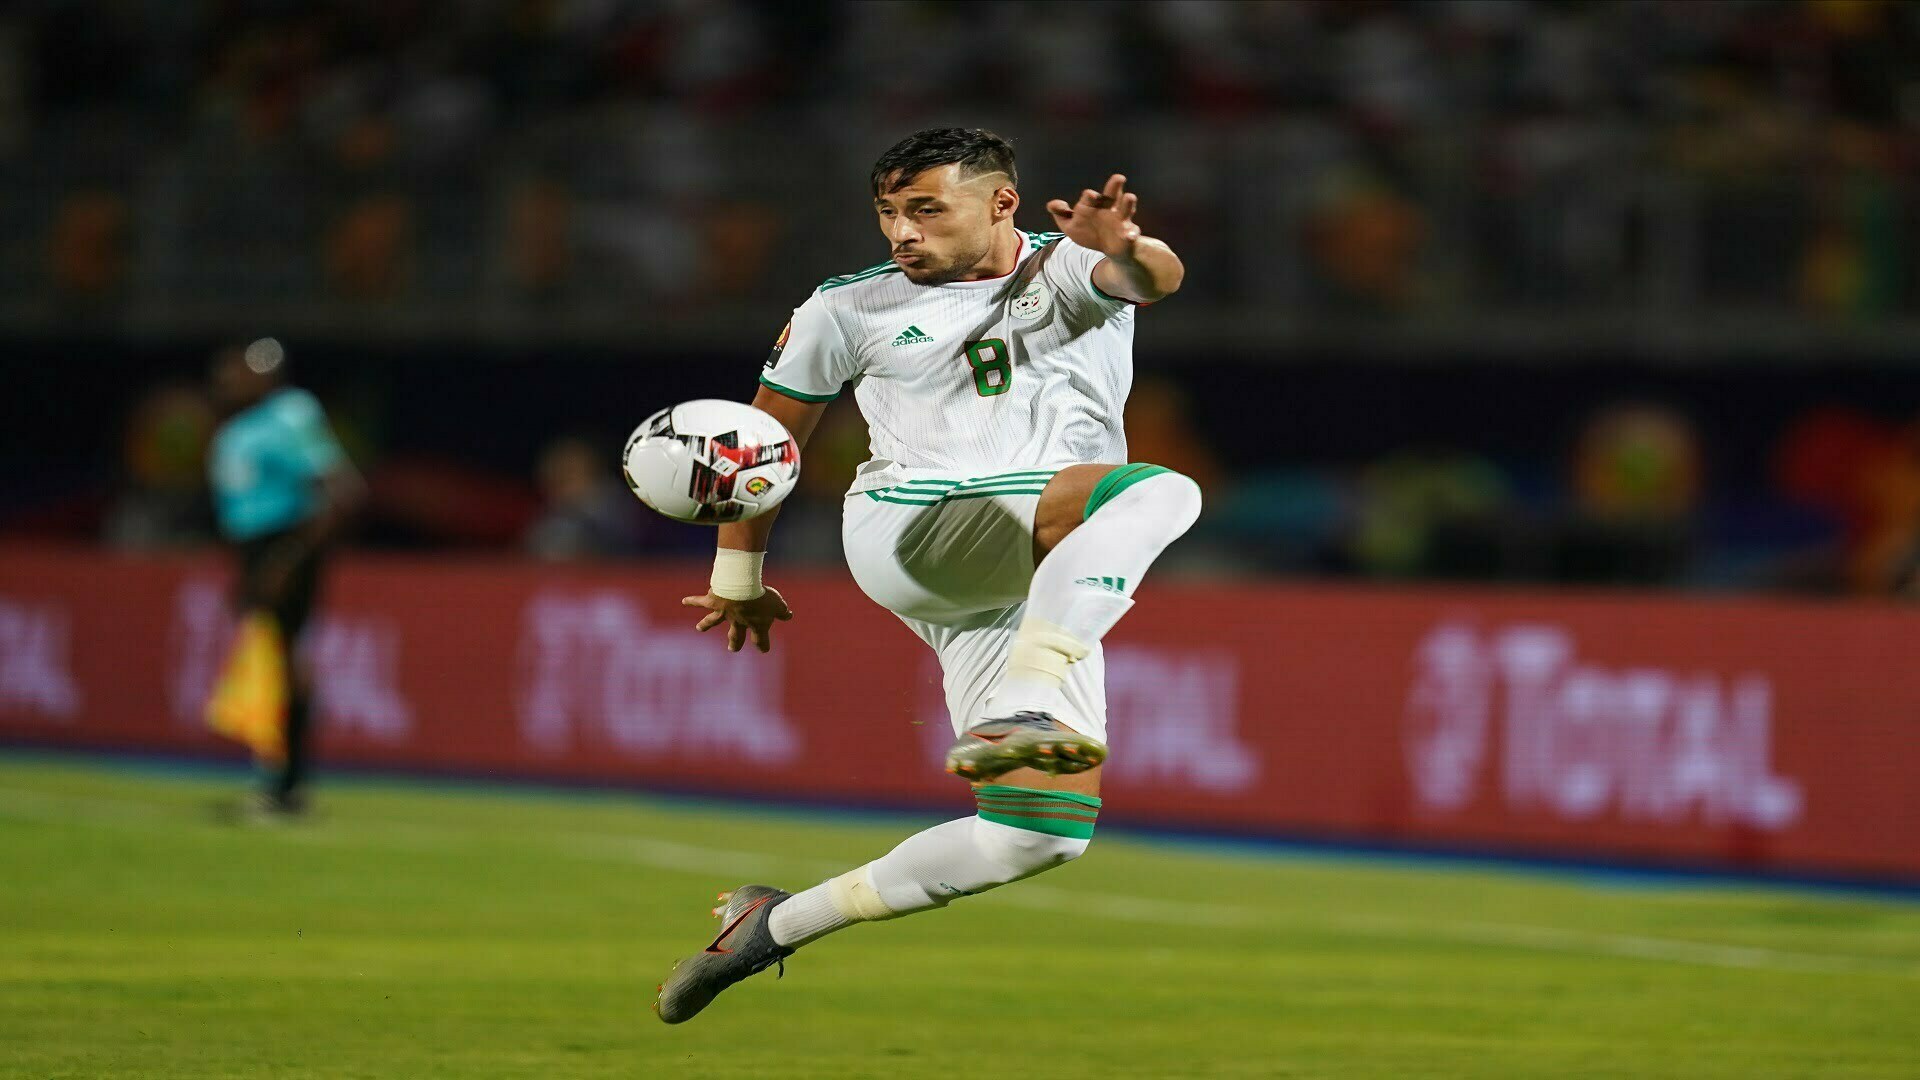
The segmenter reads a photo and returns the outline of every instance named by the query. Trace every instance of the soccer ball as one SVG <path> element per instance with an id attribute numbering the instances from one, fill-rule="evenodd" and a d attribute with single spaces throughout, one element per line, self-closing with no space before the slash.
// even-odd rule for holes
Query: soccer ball
<path id="1" fill-rule="evenodd" d="M 626 441 L 621 464 L 627 483 L 644 504 L 671 518 L 690 523 L 716 524 L 746 520 L 769 511 L 783 501 L 796 485 L 800 464 L 798 445 L 784 426 L 772 416 L 749 405 L 727 400 L 692 400 L 661 411 L 645 420 Z"/>

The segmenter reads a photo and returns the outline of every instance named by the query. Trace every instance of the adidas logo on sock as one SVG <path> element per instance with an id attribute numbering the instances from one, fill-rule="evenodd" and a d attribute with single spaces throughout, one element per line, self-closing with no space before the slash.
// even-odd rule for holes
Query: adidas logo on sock
<path id="1" fill-rule="evenodd" d="M 932 336 L 925 334 L 918 326 L 911 325 L 896 336 L 891 343 L 891 347 L 928 343 L 934 340 Z"/>
<path id="2" fill-rule="evenodd" d="M 1119 594 L 1124 595 L 1126 579 L 1113 577 L 1086 577 L 1076 580 L 1075 584 L 1080 584 L 1102 589 Z"/>

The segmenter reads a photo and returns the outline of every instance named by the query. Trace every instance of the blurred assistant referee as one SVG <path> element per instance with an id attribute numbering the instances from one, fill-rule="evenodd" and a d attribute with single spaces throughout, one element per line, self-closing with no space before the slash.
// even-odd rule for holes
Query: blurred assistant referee
<path id="1" fill-rule="evenodd" d="M 324 558 L 345 524 L 364 501 L 364 486 L 332 431 L 324 411 L 312 394 L 286 384 L 287 362 L 281 344 L 270 338 L 218 351 L 211 366 L 211 391 L 223 420 L 210 445 L 209 469 L 217 522 L 237 558 L 236 604 L 242 613 L 263 610 L 273 614 L 281 632 L 288 674 L 285 763 L 250 807 L 258 813 L 296 815 L 306 808 L 305 785 L 311 773 L 312 678 L 297 657 L 297 646 L 316 599 Z"/>

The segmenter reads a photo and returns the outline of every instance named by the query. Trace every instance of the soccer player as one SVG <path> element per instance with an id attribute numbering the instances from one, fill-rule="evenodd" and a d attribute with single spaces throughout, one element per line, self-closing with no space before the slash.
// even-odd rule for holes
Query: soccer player
<path id="1" fill-rule="evenodd" d="M 286 385 L 286 355 L 278 342 L 270 338 L 217 352 L 210 369 L 211 392 L 224 420 L 212 439 L 208 464 L 218 524 L 234 551 L 239 572 L 235 601 L 242 612 L 265 610 L 279 625 L 288 680 L 285 761 L 246 808 L 254 816 L 269 819 L 297 815 L 306 809 L 305 788 L 311 769 L 311 680 L 295 653 L 315 603 L 324 557 L 346 521 L 362 502 L 364 486 L 333 434 L 321 406 L 309 392 Z"/>
<path id="2" fill-rule="evenodd" d="M 1059 232 L 1026 233 L 1013 221 L 1021 202 L 1012 146 L 985 130 L 939 129 L 918 132 L 885 151 L 871 171 L 872 206 L 891 253 L 887 262 L 823 282 L 797 310 L 774 346 L 754 402 L 803 441 L 847 382 L 871 430 L 871 454 L 844 501 L 843 544 L 855 581 L 937 652 L 957 741 L 946 756 L 947 771 L 974 783 L 978 813 L 920 832 L 880 858 L 797 894 L 750 884 L 722 896 L 720 936 L 670 973 L 653 1008 L 669 1024 L 692 1018 L 723 989 L 845 926 L 932 909 L 1055 868 L 1087 850 L 1099 809 L 1100 766 L 1107 754 L 1101 639 L 1127 611 L 1149 565 L 1198 518 L 1202 493 L 1191 479 L 1152 464 L 1128 464 L 1121 416 L 1131 383 L 1135 309 L 1177 291 L 1185 270 L 1168 245 L 1141 235 L 1124 175 L 1046 207 Z M 698 630 L 727 626 L 727 648 L 769 651 L 771 624 L 794 617 L 780 593 L 762 583 L 762 564 L 774 515 L 721 527 L 710 590 L 683 603 L 706 610 Z"/>

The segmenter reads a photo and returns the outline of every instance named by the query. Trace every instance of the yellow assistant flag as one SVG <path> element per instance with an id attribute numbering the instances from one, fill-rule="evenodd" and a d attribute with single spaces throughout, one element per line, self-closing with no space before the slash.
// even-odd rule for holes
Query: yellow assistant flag
<path id="1" fill-rule="evenodd" d="M 267 611 L 253 611 L 242 618 L 207 709 L 207 724 L 214 732 L 247 745 L 261 762 L 277 764 L 284 760 L 288 676 L 278 623 Z"/>

